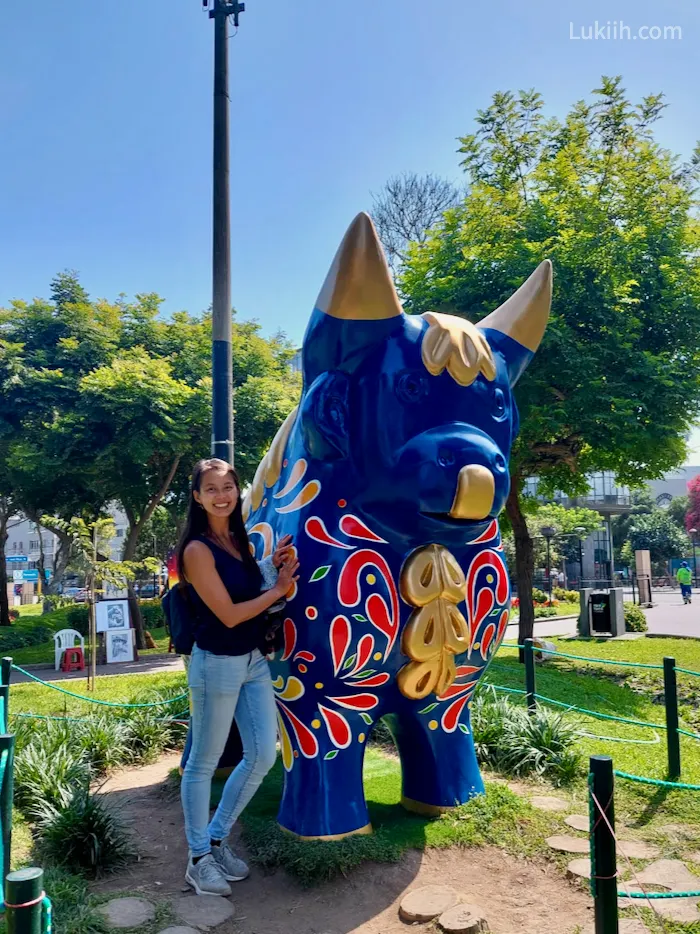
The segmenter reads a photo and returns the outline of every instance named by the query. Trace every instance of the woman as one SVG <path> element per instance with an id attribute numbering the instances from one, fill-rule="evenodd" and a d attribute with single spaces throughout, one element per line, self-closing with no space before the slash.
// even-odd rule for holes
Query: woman
<path id="1" fill-rule="evenodd" d="M 178 561 L 196 622 L 196 639 L 187 673 L 192 703 L 192 748 L 183 774 L 181 791 L 186 833 L 190 851 L 186 880 L 199 895 L 231 895 L 230 882 L 243 880 L 248 874 L 248 866 L 234 854 L 226 841 L 232 827 L 276 759 L 276 720 L 275 703 L 268 663 L 260 650 L 265 641 L 263 613 L 286 594 L 296 578 L 298 565 L 288 537 L 279 542 L 272 561 L 280 570 L 274 588 L 261 593 L 261 572 L 251 552 L 242 516 L 240 486 L 235 470 L 223 460 L 206 459 L 194 466 L 186 527 L 178 551 Z M 228 779 L 213 820 L 209 823 L 211 782 L 235 717 L 242 741 L 244 757 Z"/>

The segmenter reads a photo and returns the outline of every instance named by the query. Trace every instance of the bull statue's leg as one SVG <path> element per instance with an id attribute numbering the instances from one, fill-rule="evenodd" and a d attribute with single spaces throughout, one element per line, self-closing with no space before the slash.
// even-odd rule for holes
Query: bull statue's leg
<path id="1" fill-rule="evenodd" d="M 423 714 L 419 712 L 432 705 L 427 701 L 406 701 L 399 711 L 386 718 L 397 745 L 402 765 L 402 803 L 407 810 L 428 816 L 434 816 L 452 807 L 464 803 L 485 790 L 478 766 L 466 707 L 455 727 L 449 720 L 443 727 L 440 708 Z"/>
<path id="2" fill-rule="evenodd" d="M 313 733 L 306 738 L 297 722 L 297 731 L 288 731 L 283 710 L 280 714 L 280 731 L 283 763 L 286 770 L 284 790 L 279 815 L 279 826 L 303 839 L 339 839 L 351 835 L 372 833 L 363 788 L 363 765 L 367 727 L 358 715 L 350 714 L 343 718 L 349 727 L 349 736 L 342 723 L 331 722 L 330 727 L 336 731 L 336 743 L 346 748 L 340 748 L 328 741 L 326 725 L 317 720 L 311 722 Z"/>

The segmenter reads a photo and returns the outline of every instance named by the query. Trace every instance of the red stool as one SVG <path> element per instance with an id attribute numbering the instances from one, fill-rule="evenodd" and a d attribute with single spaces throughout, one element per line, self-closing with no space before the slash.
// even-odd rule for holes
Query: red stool
<path id="1" fill-rule="evenodd" d="M 83 649 L 80 647 L 72 647 L 64 650 L 61 662 L 61 669 L 64 672 L 79 671 L 85 670 L 85 665 Z"/>

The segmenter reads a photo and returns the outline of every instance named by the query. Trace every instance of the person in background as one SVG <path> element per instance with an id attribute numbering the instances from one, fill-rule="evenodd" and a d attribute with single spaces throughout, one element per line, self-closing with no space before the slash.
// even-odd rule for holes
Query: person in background
<path id="1" fill-rule="evenodd" d="M 685 604 L 690 604 L 692 601 L 692 575 L 687 562 L 683 560 L 676 576 L 681 588 L 681 592 Z"/>

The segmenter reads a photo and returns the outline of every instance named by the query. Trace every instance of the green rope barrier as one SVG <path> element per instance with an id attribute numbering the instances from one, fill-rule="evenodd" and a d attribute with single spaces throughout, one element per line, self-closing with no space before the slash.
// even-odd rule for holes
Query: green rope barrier
<path id="1" fill-rule="evenodd" d="M 642 745 L 656 745 L 660 743 L 660 736 L 655 733 L 655 739 L 651 740 L 645 740 L 607 736 L 594 734 L 584 730 L 578 730 L 577 735 L 586 736 L 584 737 L 595 739 L 602 741 L 616 742 L 625 744 Z"/>
<path id="2" fill-rule="evenodd" d="M 650 670 L 663 670 L 663 665 L 657 665 L 636 663 L 612 660 L 570 654 L 535 646 L 535 650 L 540 653 L 559 657 L 624 667 L 631 667 Z"/>
<path id="3" fill-rule="evenodd" d="M 695 671 L 682 668 L 676 666 L 676 672 L 697 677 L 700 677 L 700 672 Z"/>
<path id="4" fill-rule="evenodd" d="M 700 740 L 700 734 L 684 730 L 685 729 L 678 728 L 678 733 L 696 740 Z"/>
<path id="5" fill-rule="evenodd" d="M 514 644 L 502 642 L 500 647 L 511 648 L 517 649 L 521 650 L 525 648 L 525 646 L 520 644 Z"/>
<path id="6" fill-rule="evenodd" d="M 13 669 L 26 676 L 34 681 L 60 693 L 85 702 L 108 707 L 130 709 L 157 708 L 174 702 L 188 699 L 188 694 L 184 693 L 177 696 L 160 702 L 152 703 L 130 704 L 106 701 L 77 694 L 66 690 L 50 682 L 46 682 L 20 667 L 13 664 Z"/>
<path id="7" fill-rule="evenodd" d="M 673 782 L 639 776 L 617 770 L 615 770 L 615 775 L 620 778 L 640 783 L 680 790 L 691 790 L 700 791 L 700 785 L 696 784 L 690 784 L 679 782 Z"/>
<path id="8" fill-rule="evenodd" d="M 668 892 L 662 893 L 656 892 L 652 893 L 638 892 L 627 892 L 618 890 L 618 897 L 624 897 L 634 899 L 668 899 L 677 898 L 700 897 L 700 890 L 680 892 Z"/>
<path id="9" fill-rule="evenodd" d="M 52 902 L 48 896 L 44 896 L 42 903 L 42 914 L 43 934 L 52 934 L 53 924 L 53 913 Z"/>
<path id="10" fill-rule="evenodd" d="M 4 828 L 0 825 L 0 871 L 3 877 L 0 884 L 0 911 L 5 911 L 5 878 L 4 880 L 5 866 L 4 837 Z M 4 749 L 0 755 L 0 793 L 2 790 L 4 783 L 6 767 L 9 753 Z"/>
<path id="11" fill-rule="evenodd" d="M 605 714 L 557 701 L 535 693 L 535 697 L 539 700 L 548 703 L 600 719 L 605 720 L 620 722 L 643 727 L 665 730 L 665 725 L 658 724 L 627 718 L 623 718 Z"/>
<path id="12" fill-rule="evenodd" d="M 510 688 L 503 686 L 497 685 L 490 682 L 484 682 L 483 687 L 489 687 L 501 692 L 514 694 L 519 695 L 524 695 L 527 693 L 523 690 Z"/>

